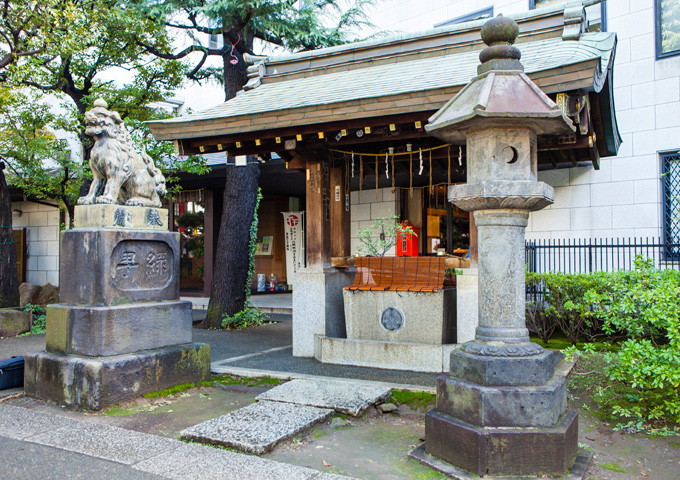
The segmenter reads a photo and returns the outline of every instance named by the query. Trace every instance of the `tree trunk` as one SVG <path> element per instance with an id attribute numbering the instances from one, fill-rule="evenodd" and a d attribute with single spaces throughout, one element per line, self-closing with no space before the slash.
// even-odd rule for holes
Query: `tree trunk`
<path id="1" fill-rule="evenodd" d="M 223 209 L 215 253 L 211 294 L 206 320 L 203 325 L 207 328 L 221 328 L 222 317 L 226 314 L 232 316 L 245 308 L 245 285 L 249 264 L 249 231 L 253 220 L 258 191 L 259 167 L 255 158 L 249 155 L 247 167 L 227 166 L 223 202 Z M 238 65 L 233 65 L 229 62 L 233 58 L 227 52 L 223 57 L 225 100 L 232 99 L 247 81 L 246 70 L 247 66 L 240 52 L 234 48 L 234 53 L 238 59 Z M 253 37 L 246 39 L 248 48 L 252 49 Z"/>
<path id="2" fill-rule="evenodd" d="M 227 166 L 222 214 L 216 251 L 211 294 L 205 324 L 206 328 L 221 328 L 223 314 L 231 316 L 243 310 L 246 298 L 244 289 L 249 267 L 249 232 L 254 216 L 259 176 L 259 167 L 255 157 L 249 155 L 247 167 Z"/>
<path id="3" fill-rule="evenodd" d="M 16 248 L 13 241 L 12 218 L 12 212 L 9 192 L 4 173 L 4 164 L 0 161 L 0 308 L 9 307 L 18 307 L 20 302 L 18 284 L 17 259 Z"/>

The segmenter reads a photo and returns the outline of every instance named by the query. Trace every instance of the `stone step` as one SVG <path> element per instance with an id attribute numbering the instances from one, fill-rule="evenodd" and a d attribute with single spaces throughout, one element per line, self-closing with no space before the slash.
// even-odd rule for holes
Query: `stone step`
<path id="1" fill-rule="evenodd" d="M 182 439 L 207 444 L 226 446 L 247 453 L 260 455 L 269 452 L 279 443 L 306 431 L 316 424 L 327 419 L 333 414 L 333 410 L 279 402 L 261 401 L 186 429 L 180 433 Z"/>
<path id="2" fill-rule="evenodd" d="M 290 381 L 261 394 L 257 397 L 257 401 L 270 401 L 296 404 L 335 410 L 335 411 L 357 417 L 364 413 L 371 405 L 384 402 L 391 396 L 391 390 L 386 387 L 346 382 L 297 379 Z"/>

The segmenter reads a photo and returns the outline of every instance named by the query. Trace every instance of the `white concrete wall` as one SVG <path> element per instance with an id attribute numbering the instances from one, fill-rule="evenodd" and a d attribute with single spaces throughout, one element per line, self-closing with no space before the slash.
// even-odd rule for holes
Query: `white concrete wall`
<path id="1" fill-rule="evenodd" d="M 47 282 L 58 287 L 59 279 L 58 271 L 59 263 L 59 232 L 60 228 L 59 215 L 59 208 L 32 202 L 12 202 L 12 211 L 19 210 L 21 215 L 15 212 L 12 217 L 13 228 L 27 227 L 26 282 L 41 285 Z"/>
<path id="2" fill-rule="evenodd" d="M 608 30 L 618 34 L 618 43 L 614 72 L 614 94 L 618 123 L 623 142 L 617 157 L 602 159 L 601 171 L 585 168 L 543 172 L 538 177 L 555 187 L 556 195 L 555 204 L 550 208 L 532 215 L 528 238 L 620 237 L 662 237 L 663 214 L 660 152 L 680 149 L 680 57 L 678 56 L 656 60 L 654 0 L 611 0 L 607 3 L 608 15 Z"/>
<path id="3" fill-rule="evenodd" d="M 360 253 L 357 247 L 360 243 L 356 233 L 361 229 L 370 228 L 376 218 L 386 217 L 399 214 L 399 210 L 398 197 L 392 192 L 391 188 L 382 188 L 377 190 L 377 195 L 375 189 L 363 190 L 361 193 L 357 191 L 351 193 L 350 199 L 351 203 L 351 251 L 352 255 Z M 392 247 L 385 255 L 396 255 L 395 247 Z"/>
<path id="4" fill-rule="evenodd" d="M 680 150 L 680 56 L 656 60 L 654 0 L 607 0 L 607 31 L 617 32 L 618 40 L 614 71 L 614 91 L 617 119 L 623 142 L 617 157 L 602 158 L 599 172 L 590 167 L 539 172 L 539 179 L 555 187 L 555 202 L 553 206 L 532 215 L 527 233 L 528 239 L 553 238 L 657 237 L 662 235 L 663 216 L 660 151 Z M 528 10 L 530 0 L 386 0 L 375 4 L 371 20 L 383 29 L 411 32 L 430 29 L 433 25 L 494 5 L 494 15 L 515 13 Z"/>

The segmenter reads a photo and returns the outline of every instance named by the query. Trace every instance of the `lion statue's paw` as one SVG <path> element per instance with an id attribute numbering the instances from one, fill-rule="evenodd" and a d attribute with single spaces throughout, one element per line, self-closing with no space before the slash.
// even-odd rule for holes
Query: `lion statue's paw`
<path id="1" fill-rule="evenodd" d="M 93 203 L 100 204 L 112 204 L 114 203 L 113 200 L 107 197 L 103 196 L 98 196 L 95 200 L 95 202 Z"/>
<path id="2" fill-rule="evenodd" d="M 93 203 L 92 199 L 87 197 L 79 197 L 77 201 L 77 204 L 80 205 L 89 205 Z"/>

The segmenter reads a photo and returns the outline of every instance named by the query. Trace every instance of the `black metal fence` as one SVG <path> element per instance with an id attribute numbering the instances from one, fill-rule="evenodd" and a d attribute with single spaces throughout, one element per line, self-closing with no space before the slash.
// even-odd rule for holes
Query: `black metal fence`
<path id="1" fill-rule="evenodd" d="M 599 271 L 607 271 L 630 270 L 634 268 L 636 256 L 641 256 L 646 259 L 653 259 L 657 268 L 663 269 L 667 268 L 680 269 L 680 243 L 666 243 L 657 238 L 608 238 L 604 239 L 551 239 L 526 241 L 526 260 L 528 271 L 539 273 L 551 272 L 574 273 L 589 273 Z"/>

